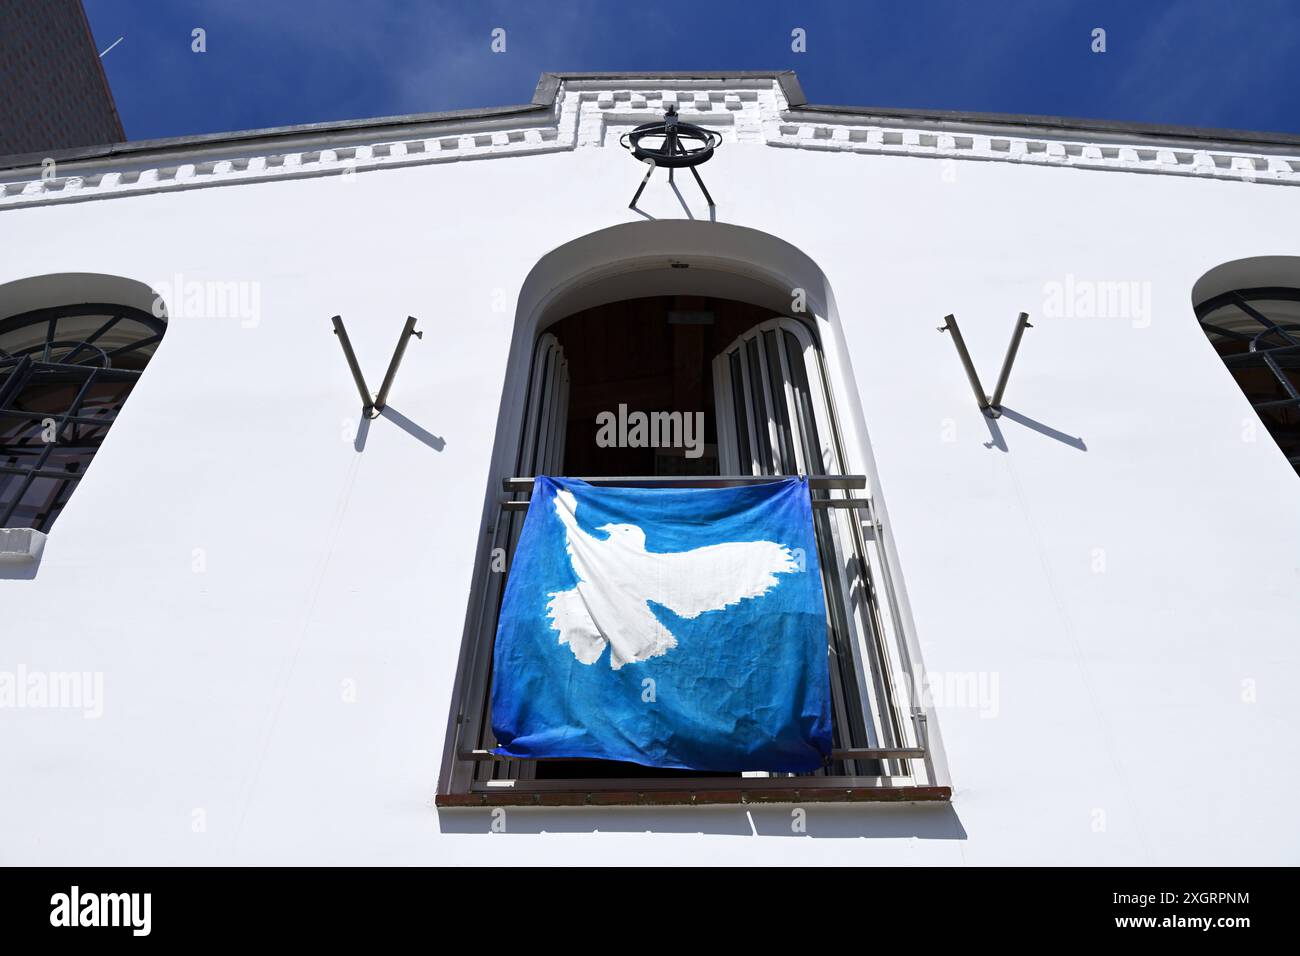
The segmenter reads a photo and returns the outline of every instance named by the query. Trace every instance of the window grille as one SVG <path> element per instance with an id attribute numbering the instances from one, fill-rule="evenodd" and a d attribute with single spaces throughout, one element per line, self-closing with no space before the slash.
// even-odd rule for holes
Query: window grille
<path id="1" fill-rule="evenodd" d="M 1195 309 L 1204 331 L 1291 465 L 1300 473 L 1300 289 L 1281 287 L 1264 287 L 1230 291 L 1207 300 Z"/>
<path id="2" fill-rule="evenodd" d="M 105 304 L 85 304 L 27 312 L 0 320 L 0 527 L 30 528 L 47 533 L 79 483 L 164 333 L 166 321 L 141 310 Z"/>

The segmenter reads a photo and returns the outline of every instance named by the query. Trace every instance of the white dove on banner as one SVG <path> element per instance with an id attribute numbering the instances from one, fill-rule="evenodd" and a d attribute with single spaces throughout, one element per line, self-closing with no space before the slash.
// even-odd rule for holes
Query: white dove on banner
<path id="1" fill-rule="evenodd" d="M 553 505 L 566 530 L 566 548 L 579 583 L 572 589 L 549 593 L 548 616 L 561 644 L 567 644 L 580 662 L 590 665 L 596 663 L 607 644 L 611 646 L 610 665 L 613 670 L 661 655 L 677 645 L 677 639 L 659 620 L 647 602 L 654 602 L 687 619 L 762 595 L 779 583 L 775 575 L 800 570 L 800 563 L 791 549 L 771 541 L 727 542 L 680 552 L 662 553 L 646 552 L 644 530 L 632 524 L 608 524 L 597 529 L 608 534 L 603 540 L 586 533 L 576 521 L 577 499 L 568 490 L 558 490 Z"/>

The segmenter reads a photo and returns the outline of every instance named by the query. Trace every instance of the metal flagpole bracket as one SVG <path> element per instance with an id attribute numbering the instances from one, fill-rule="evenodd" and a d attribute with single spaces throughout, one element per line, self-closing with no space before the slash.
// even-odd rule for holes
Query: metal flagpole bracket
<path id="1" fill-rule="evenodd" d="M 387 397 L 411 336 L 422 338 L 422 332 L 415 331 L 416 317 L 408 316 L 386 373 L 374 402 L 375 413 L 381 413 L 386 406 Z"/>
<path id="2" fill-rule="evenodd" d="M 335 333 L 338 337 L 347 362 L 362 400 L 363 406 L 363 415 L 368 418 L 372 417 L 373 403 L 355 354 L 340 315 L 335 315 L 331 320 Z"/>
<path id="3" fill-rule="evenodd" d="M 950 332 L 980 410 L 989 417 L 996 418 L 1002 414 L 1002 399 L 1008 382 L 1010 371 L 1016 357 L 1024 331 L 1032 326 L 1027 313 L 1022 312 L 1018 316 L 997 382 L 992 396 L 986 395 L 966 346 L 954 314 L 945 316 L 945 324 L 937 329 L 940 333 Z"/>
<path id="4" fill-rule="evenodd" d="M 341 316 L 335 315 L 331 320 L 335 333 L 338 337 L 350 370 L 362 400 L 364 417 L 374 419 L 386 408 L 387 398 L 411 336 L 422 338 L 422 331 L 415 331 L 416 317 L 408 316 L 378 394 L 372 398 L 360 368 Z"/>

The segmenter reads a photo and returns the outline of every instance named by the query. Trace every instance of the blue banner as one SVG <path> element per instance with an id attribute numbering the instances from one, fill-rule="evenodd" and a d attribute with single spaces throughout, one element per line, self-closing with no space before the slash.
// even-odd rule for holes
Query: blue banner
<path id="1" fill-rule="evenodd" d="M 599 487 L 574 479 L 539 477 L 536 482 L 509 575 L 494 647 L 492 723 L 500 754 L 521 757 L 603 758 L 657 767 L 715 771 L 810 771 L 822 766 L 831 753 L 827 627 L 807 480 L 793 479 L 726 489 L 648 489 Z"/>

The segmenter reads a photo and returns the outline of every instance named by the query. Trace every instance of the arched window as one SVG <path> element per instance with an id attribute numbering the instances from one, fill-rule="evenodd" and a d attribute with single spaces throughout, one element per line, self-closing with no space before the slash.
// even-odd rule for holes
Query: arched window
<path id="1" fill-rule="evenodd" d="M 1290 463 L 1300 472 L 1300 289 L 1289 287 L 1257 287 L 1230 290 L 1212 297 L 1196 305 L 1196 313 L 1203 329 Z"/>
<path id="2" fill-rule="evenodd" d="M 140 309 L 104 303 L 89 303 L 32 310 L 0 319 L 0 528 L 28 528 L 47 533 L 86 470 L 166 330 L 166 321 Z"/>

